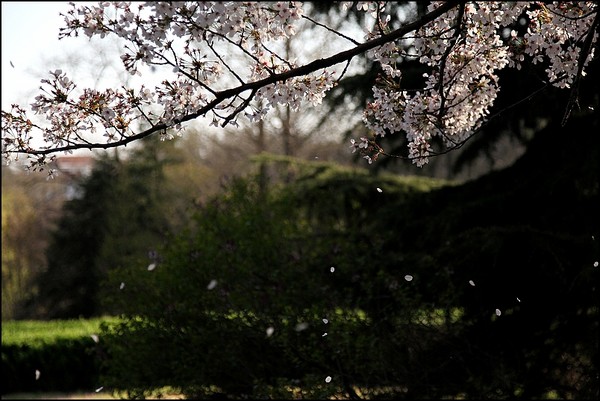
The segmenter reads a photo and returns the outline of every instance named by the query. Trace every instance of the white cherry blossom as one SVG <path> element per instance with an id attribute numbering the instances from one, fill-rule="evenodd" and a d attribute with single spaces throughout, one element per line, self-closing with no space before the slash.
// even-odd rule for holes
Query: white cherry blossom
<path id="1" fill-rule="evenodd" d="M 297 33 L 305 12 L 301 2 L 208 2 L 152 2 L 133 4 L 125 2 L 73 3 L 58 36 L 118 37 L 126 43 L 120 56 L 124 69 L 131 74 L 141 75 L 142 66 L 167 67 L 172 75 L 156 87 L 113 88 L 102 91 L 78 87 L 64 71 L 57 69 L 42 81 L 41 91 L 29 109 L 18 105 L 2 111 L 2 154 L 7 163 L 27 154 L 32 170 L 41 169 L 58 152 L 69 152 L 79 148 L 107 148 L 121 146 L 157 132 L 164 140 L 179 136 L 189 120 L 205 117 L 216 126 L 238 125 L 238 117 L 256 121 L 266 117 L 276 105 L 287 105 L 296 111 L 306 103 L 317 107 L 341 77 L 340 65 L 363 53 L 381 66 L 380 76 L 374 83 L 372 100 L 366 105 L 363 118 L 371 136 L 351 140 L 351 148 L 371 164 L 387 152 L 376 142 L 387 134 L 405 135 L 408 141 L 407 158 L 419 166 L 425 165 L 431 156 L 459 146 L 481 128 L 488 118 L 500 90 L 498 72 L 505 68 L 521 68 L 524 63 L 545 63 L 548 83 L 559 88 L 571 88 L 586 74 L 585 67 L 593 59 L 598 36 L 598 2 L 483 2 L 439 1 L 430 3 L 427 14 L 392 31 L 393 15 L 386 11 L 389 6 L 386 2 L 344 2 L 342 9 L 354 7 L 376 21 L 366 32 L 363 44 L 350 39 L 353 48 L 304 64 L 284 57 L 275 50 L 282 41 Z M 401 55 L 416 59 L 428 69 L 422 89 L 403 88 Z M 512 27 L 520 18 L 528 23 L 521 35 Z M 432 145 L 437 137 L 441 139 L 440 147 Z M 255 110 L 255 103 L 265 105 L 259 110 Z M 410 54 L 401 53 L 410 45 Z M 45 145 L 33 145 L 41 139 Z"/>

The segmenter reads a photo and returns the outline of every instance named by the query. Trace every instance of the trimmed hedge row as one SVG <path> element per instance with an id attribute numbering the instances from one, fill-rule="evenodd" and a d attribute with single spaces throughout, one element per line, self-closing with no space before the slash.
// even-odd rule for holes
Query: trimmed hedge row
<path id="1" fill-rule="evenodd" d="M 75 339 L 59 339 L 54 342 L 36 346 L 9 344 L 2 344 L 2 394 L 21 392 L 32 392 L 92 390 L 98 387 L 100 372 L 101 350 L 91 337 Z"/>

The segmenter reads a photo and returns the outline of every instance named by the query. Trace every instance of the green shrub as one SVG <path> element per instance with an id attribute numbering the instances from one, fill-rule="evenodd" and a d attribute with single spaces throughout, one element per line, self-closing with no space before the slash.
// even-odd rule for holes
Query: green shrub
<path id="1" fill-rule="evenodd" d="M 255 180 L 236 180 L 226 193 L 203 207 L 188 231 L 177 237 L 161 252 L 155 269 L 149 271 L 143 261 L 134 269 L 119 271 L 113 278 L 113 288 L 124 282 L 121 299 L 128 321 L 106 329 L 111 356 L 106 379 L 106 385 L 138 395 L 149 389 L 167 385 L 178 387 L 187 394 L 198 396 L 217 391 L 232 395 L 264 394 L 285 383 L 302 391 L 320 390 L 313 396 L 323 397 L 350 390 L 350 382 L 380 383 L 389 367 L 382 363 L 381 352 L 393 352 L 406 337 L 401 330 L 389 331 L 366 317 L 362 309 L 376 309 L 377 291 L 389 291 L 389 280 L 395 280 L 398 290 L 394 301 L 404 306 L 392 314 L 399 320 L 419 300 L 400 290 L 408 282 L 389 277 L 383 271 L 371 281 L 364 281 L 371 270 L 370 250 L 373 245 L 366 229 L 369 218 L 361 209 L 369 199 L 378 202 L 395 194 L 404 197 L 421 192 L 425 180 L 383 179 L 370 176 L 359 170 L 334 170 L 331 166 L 319 165 L 315 168 L 299 165 L 295 183 L 263 192 Z M 357 230 L 355 224 L 365 223 L 365 230 Z M 432 180 L 430 187 L 440 186 L 440 182 Z M 330 385 L 324 381 L 327 376 L 333 377 Z"/>
<path id="2" fill-rule="evenodd" d="M 101 338 L 96 342 L 92 335 L 100 335 L 100 322 L 115 320 L 110 318 L 88 320 L 24 321 L 7 321 L 2 323 L 2 365 L 3 379 L 2 394 L 18 392 L 91 390 L 99 387 L 100 366 L 103 355 Z M 36 379 L 36 371 L 41 372 Z"/>
<path id="3" fill-rule="evenodd" d="M 340 169 L 324 164 L 296 164 L 281 158 L 274 161 L 286 184 L 265 189 L 261 180 L 238 180 L 223 194 L 204 206 L 185 232 L 177 236 L 153 259 L 114 273 L 112 287 L 126 286 L 114 295 L 124 313 L 124 322 L 105 327 L 109 356 L 104 383 L 111 388 L 128 390 L 131 396 L 142 396 L 161 386 L 174 386 L 189 396 L 203 397 L 220 394 L 230 397 L 299 398 L 359 397 L 382 398 L 544 398 L 551 394 L 569 398 L 597 396 L 598 306 L 590 283 L 598 272 L 591 265 L 598 250 L 586 217 L 592 214 L 598 192 L 585 192 L 585 203 L 567 191 L 571 181 L 554 179 L 549 183 L 528 174 L 527 158 L 513 168 L 461 186 L 445 186 L 439 181 L 371 175 L 359 170 Z M 568 194 L 542 204 L 545 185 L 552 185 L 552 192 Z M 565 213 L 553 219 L 557 209 Z M 581 229 L 573 223 L 584 220 Z"/>

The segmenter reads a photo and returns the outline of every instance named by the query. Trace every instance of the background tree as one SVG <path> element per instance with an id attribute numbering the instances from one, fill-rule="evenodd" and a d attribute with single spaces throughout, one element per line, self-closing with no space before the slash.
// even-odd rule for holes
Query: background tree
<path id="1" fill-rule="evenodd" d="M 15 166 L 2 166 L 2 318 L 7 320 L 22 318 L 26 316 L 23 303 L 26 298 L 33 295 L 35 288 L 32 284 L 36 276 L 45 269 L 46 263 L 44 255 L 48 244 L 48 236 L 61 213 L 61 207 L 66 198 L 65 191 L 68 181 L 61 177 L 56 177 L 56 180 L 48 181 L 43 177 L 35 174 L 28 174 Z"/>
<path id="2" fill-rule="evenodd" d="M 46 319 L 88 317 L 111 313 L 104 301 L 114 294 L 114 288 L 103 288 L 103 284 L 110 270 L 117 269 L 142 255 L 148 259 L 148 264 L 155 262 L 155 250 L 174 232 L 185 225 L 196 204 L 216 190 L 212 185 L 214 172 L 200 165 L 173 142 L 166 144 L 150 139 L 141 142 L 140 146 L 123 157 L 118 154 L 99 156 L 92 174 L 81 183 L 81 196 L 65 203 L 63 213 L 51 235 L 50 243 L 46 252 L 47 268 L 37 276 L 35 281 L 36 295 L 29 297 L 28 316 Z"/>
<path id="3" fill-rule="evenodd" d="M 28 301 L 29 315 L 38 318 L 73 318 L 93 316 L 98 307 L 96 298 L 101 274 L 96 263 L 106 232 L 107 206 L 111 204 L 115 183 L 114 172 L 110 163 L 99 161 L 91 176 L 80 186 L 85 196 L 73 199 L 65 203 L 63 214 L 51 236 L 49 247 L 46 253 L 47 269 L 37 276 L 36 287 L 39 291 Z"/>

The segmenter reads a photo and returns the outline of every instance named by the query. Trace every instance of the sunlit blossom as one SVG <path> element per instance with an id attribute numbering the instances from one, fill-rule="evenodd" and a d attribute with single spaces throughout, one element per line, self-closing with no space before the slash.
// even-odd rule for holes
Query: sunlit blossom
<path id="1" fill-rule="evenodd" d="M 168 65 L 173 75 L 153 88 L 116 88 L 103 91 L 77 87 L 64 70 L 49 70 L 49 78 L 42 80 L 41 93 L 36 96 L 30 110 L 46 122 L 46 126 L 33 124 L 26 109 L 15 107 L 2 112 L 3 156 L 8 162 L 22 153 L 29 154 L 33 171 L 44 167 L 48 159 L 41 158 L 31 146 L 33 137 L 43 139 L 45 151 L 58 151 L 68 146 L 101 148 L 116 141 L 123 145 L 138 138 L 139 130 L 156 130 L 163 139 L 175 139 L 186 126 L 181 122 L 205 116 L 216 126 L 238 125 L 238 115 L 257 122 L 280 104 L 297 111 L 305 102 L 317 107 L 341 77 L 336 63 L 250 89 L 247 85 L 304 67 L 271 50 L 269 45 L 296 34 L 304 13 L 301 2 L 279 2 L 201 3 L 191 11 L 184 3 L 153 2 L 133 8 L 127 2 L 103 2 L 98 4 L 74 3 L 66 15 L 60 38 L 81 34 L 91 37 L 115 36 L 127 42 L 120 56 L 124 69 L 134 75 L 141 75 L 141 66 Z M 595 56 L 597 36 L 592 29 L 597 12 L 597 3 L 588 2 L 548 3 L 541 7 L 535 2 L 470 2 L 464 5 L 461 25 L 456 23 L 460 7 L 454 7 L 416 30 L 367 50 L 365 54 L 382 68 L 373 88 L 372 100 L 366 107 L 362 117 L 370 135 L 351 142 L 351 148 L 371 165 L 384 151 L 376 144 L 379 138 L 392 134 L 405 135 L 408 142 L 406 157 L 418 166 L 425 166 L 433 155 L 459 146 L 480 129 L 487 119 L 500 91 L 499 72 L 505 68 L 520 68 L 526 62 L 545 65 L 548 84 L 568 89 L 579 76 L 585 76 L 587 65 Z M 377 39 L 391 27 L 392 16 L 385 12 L 385 5 L 375 2 L 345 2 L 343 6 L 367 13 L 378 21 L 365 36 L 366 41 Z M 411 56 L 427 68 L 422 89 L 404 88 L 399 51 L 411 42 Z M 231 88 L 231 95 L 219 98 L 224 75 L 228 72 L 240 86 Z M 518 32 L 511 27 L 524 15 L 529 24 Z M 431 2 L 427 11 L 432 12 L 447 2 Z M 582 52 L 583 43 L 589 37 L 591 41 L 590 51 Z M 104 135 L 90 143 L 87 137 L 93 137 L 100 128 Z M 260 111 L 252 110 L 253 101 L 265 105 Z M 180 39 L 181 48 L 174 47 L 173 37 Z M 220 49 L 221 43 L 238 54 Z M 505 29 L 511 29 L 506 38 L 500 35 Z"/>

